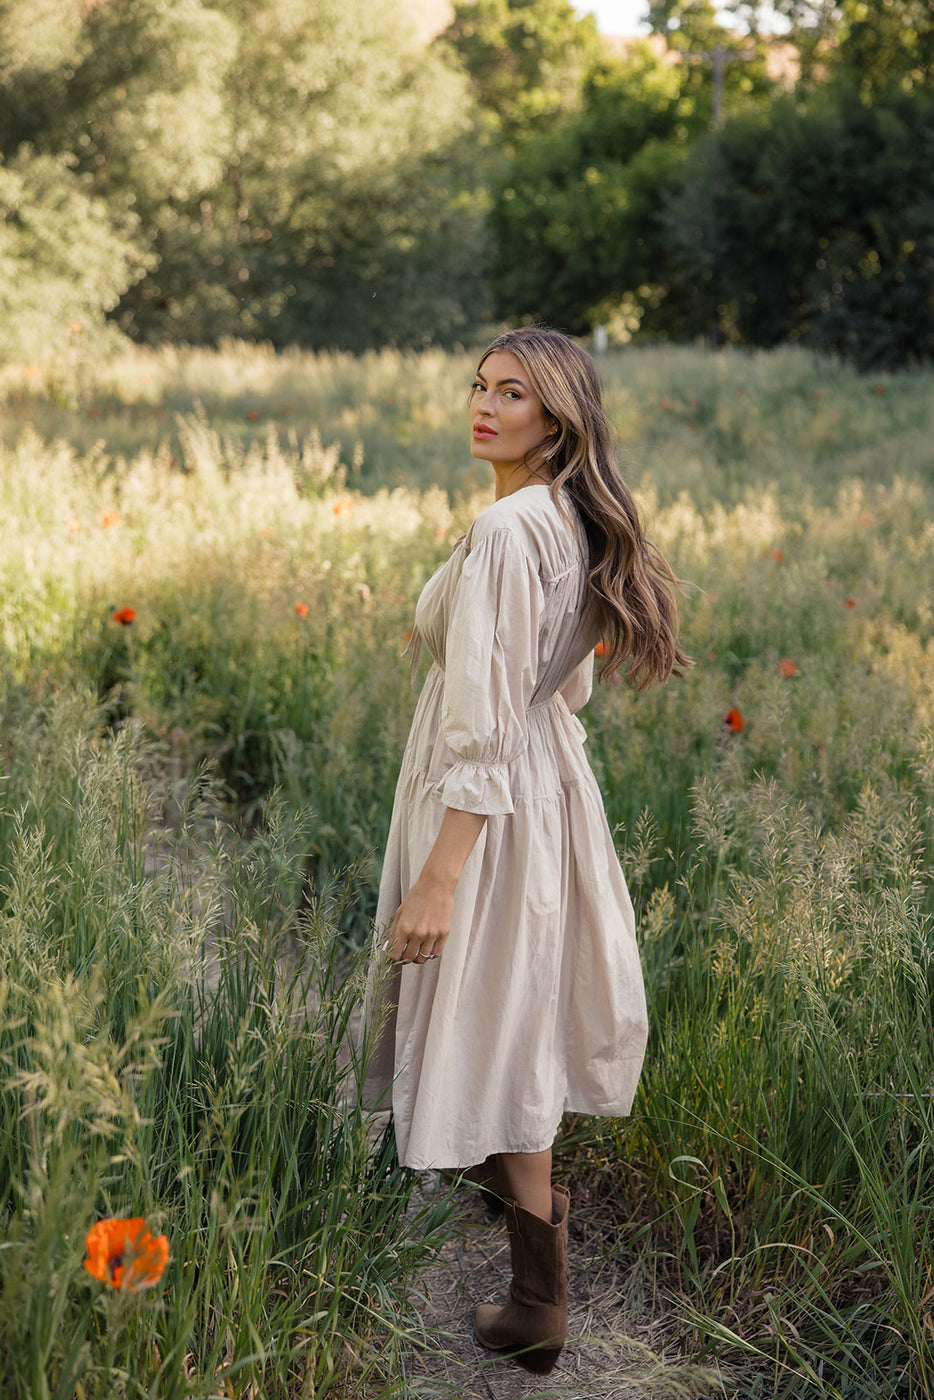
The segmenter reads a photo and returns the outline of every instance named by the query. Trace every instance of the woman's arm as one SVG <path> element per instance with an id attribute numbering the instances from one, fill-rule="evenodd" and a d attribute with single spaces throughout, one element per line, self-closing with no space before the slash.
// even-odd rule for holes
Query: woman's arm
<path id="1" fill-rule="evenodd" d="M 394 917 L 386 943 L 388 961 L 406 964 L 441 954 L 450 930 L 456 886 L 466 862 L 486 822 L 486 816 L 447 808 L 439 833 L 418 878 L 405 896 Z"/>

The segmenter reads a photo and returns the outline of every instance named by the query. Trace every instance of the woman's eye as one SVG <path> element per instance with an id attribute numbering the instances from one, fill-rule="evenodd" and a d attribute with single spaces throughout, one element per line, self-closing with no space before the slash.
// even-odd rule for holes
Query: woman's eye
<path id="1" fill-rule="evenodd" d="M 474 381 L 471 387 L 471 394 L 481 392 L 485 386 L 479 381 Z"/>

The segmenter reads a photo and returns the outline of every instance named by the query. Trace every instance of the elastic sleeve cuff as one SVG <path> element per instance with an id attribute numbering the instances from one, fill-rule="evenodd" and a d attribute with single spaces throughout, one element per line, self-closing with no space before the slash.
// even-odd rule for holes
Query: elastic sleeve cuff
<path id="1" fill-rule="evenodd" d="M 458 761 L 446 774 L 442 784 L 441 796 L 444 806 L 458 810 L 487 816 L 512 814 L 514 810 L 507 764 L 477 764 L 466 761 Z"/>

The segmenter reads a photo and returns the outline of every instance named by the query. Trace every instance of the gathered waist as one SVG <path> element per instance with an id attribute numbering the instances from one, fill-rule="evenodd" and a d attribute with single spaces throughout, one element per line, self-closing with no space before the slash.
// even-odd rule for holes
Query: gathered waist
<path id="1" fill-rule="evenodd" d="M 560 712 L 566 713 L 570 718 L 575 719 L 559 687 L 546 697 L 533 698 L 525 712 L 530 715 L 543 714 L 551 708 L 555 708 Z M 428 689 L 433 681 L 436 685 L 443 686 L 445 675 L 444 669 L 437 661 L 433 661 L 424 684 L 424 689 Z"/>
<path id="2" fill-rule="evenodd" d="M 576 749 L 586 741 L 587 735 L 584 726 L 572 711 L 560 689 L 546 696 L 534 699 L 525 711 L 528 738 L 536 750 L 540 750 L 543 743 L 548 750 L 557 745 L 558 749 L 569 743 Z M 440 704 L 443 691 L 444 670 L 435 662 L 426 679 L 410 741 L 410 747 L 435 749 L 440 738 L 440 726 L 428 718 Z M 516 758 L 528 757 L 528 752 L 525 748 Z"/>

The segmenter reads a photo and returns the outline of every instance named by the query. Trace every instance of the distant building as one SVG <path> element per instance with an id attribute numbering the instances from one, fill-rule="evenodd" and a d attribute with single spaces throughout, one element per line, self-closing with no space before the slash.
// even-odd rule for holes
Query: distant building
<path id="1" fill-rule="evenodd" d="M 408 16 L 418 38 L 426 44 L 452 22 L 454 10 L 451 0 L 398 0 L 401 11 Z M 793 89 L 801 72 L 797 48 L 779 36 L 766 36 L 766 72 L 769 79 L 787 90 Z M 675 49 L 670 49 L 662 35 L 652 34 L 645 36 L 603 35 L 610 48 L 622 57 L 635 45 L 647 43 L 658 58 L 674 63 L 681 62 L 681 54 Z M 727 42 L 737 48 L 743 48 L 747 35 L 727 35 Z"/>
<path id="2" fill-rule="evenodd" d="M 454 12 L 451 0 L 399 0 L 399 9 L 408 16 L 418 38 L 426 43 L 446 28 L 452 21 Z"/>

